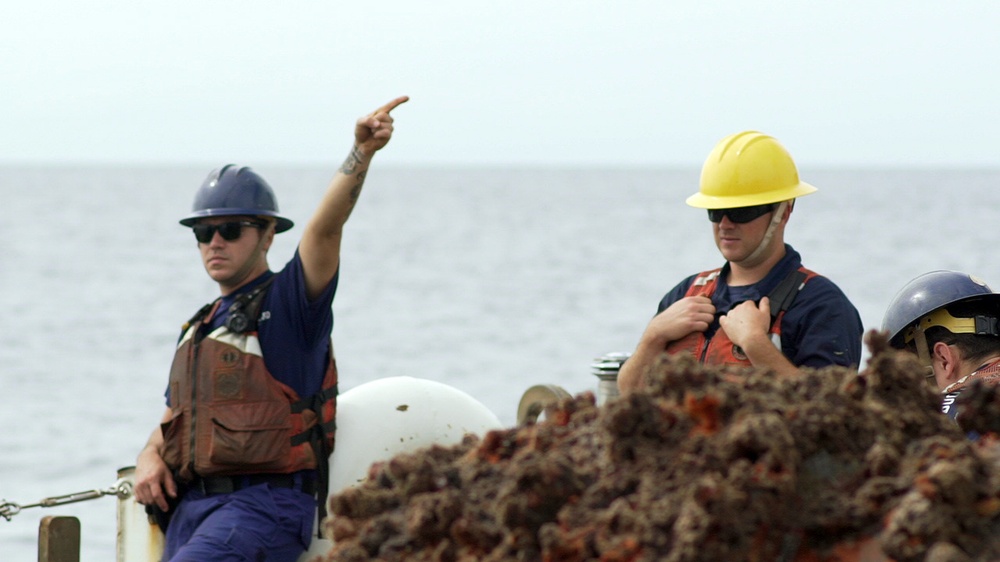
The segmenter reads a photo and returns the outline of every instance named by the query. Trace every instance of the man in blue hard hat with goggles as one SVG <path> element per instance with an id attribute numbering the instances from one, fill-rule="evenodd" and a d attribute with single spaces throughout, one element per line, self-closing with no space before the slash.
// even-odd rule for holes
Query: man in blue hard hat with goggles
<path id="1" fill-rule="evenodd" d="M 988 385 L 1000 385 L 1000 294 L 994 293 L 985 282 L 969 274 L 946 270 L 937 270 L 920 275 L 905 285 L 895 296 L 887 309 L 881 329 L 889 335 L 891 347 L 913 352 L 927 369 L 927 378 L 932 378 L 937 389 L 943 394 L 941 411 L 955 420 L 958 413 L 956 402 L 959 395 L 978 381 Z"/>
<path id="2" fill-rule="evenodd" d="M 166 412 L 136 461 L 135 498 L 156 513 L 167 534 L 163 561 L 296 561 L 311 542 L 318 497 L 321 516 L 325 511 L 327 461 L 333 445 L 337 374 L 330 338 L 333 324 L 332 305 L 338 279 L 340 246 L 343 228 L 359 197 L 373 155 L 390 141 L 393 130 L 392 110 L 409 99 L 398 97 L 356 122 L 353 148 L 331 182 L 303 233 L 294 257 L 276 274 L 270 270 L 266 256 L 276 234 L 291 229 L 294 222 L 280 215 L 272 188 L 250 168 L 228 165 L 213 171 L 197 192 L 191 214 L 179 221 L 192 229 L 207 273 L 219 285 L 220 297 L 200 310 L 184 325 L 170 372 Z"/>

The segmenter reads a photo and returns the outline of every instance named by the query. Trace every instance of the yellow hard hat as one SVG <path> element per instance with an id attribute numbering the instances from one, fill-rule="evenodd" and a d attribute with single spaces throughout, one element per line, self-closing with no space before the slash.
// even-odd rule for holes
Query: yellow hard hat
<path id="1" fill-rule="evenodd" d="M 696 208 L 721 209 L 759 205 L 784 201 L 815 192 L 815 187 L 799 180 L 797 169 L 790 155 L 776 139 L 756 131 L 745 131 L 723 138 L 710 153 L 702 168 L 699 192 L 687 198 L 687 204 Z"/>

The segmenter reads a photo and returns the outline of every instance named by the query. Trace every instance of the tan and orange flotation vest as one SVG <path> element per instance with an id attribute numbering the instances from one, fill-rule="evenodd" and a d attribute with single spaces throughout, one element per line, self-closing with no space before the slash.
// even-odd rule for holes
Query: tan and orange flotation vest
<path id="1" fill-rule="evenodd" d="M 751 362 L 739 347 L 732 342 L 722 328 L 718 327 L 710 339 L 702 332 L 695 331 L 680 339 L 668 343 L 666 350 L 669 355 L 688 351 L 704 364 L 717 365 L 729 364 L 750 366 Z M 769 294 L 771 313 L 771 324 L 769 333 L 773 342 L 780 350 L 781 319 L 802 286 L 818 274 L 803 267 L 793 271 Z M 705 296 L 711 298 L 717 287 L 721 268 L 697 274 L 684 296 Z"/>
<path id="2" fill-rule="evenodd" d="M 184 482 L 199 477 L 271 473 L 289 473 L 307 469 L 320 469 L 321 479 L 326 477 L 326 462 L 333 449 L 337 387 L 337 370 L 332 350 L 320 393 L 303 399 L 291 388 L 274 378 L 265 365 L 258 337 L 256 321 L 263 298 L 271 284 L 270 279 L 232 303 L 227 323 L 204 336 L 200 334 L 201 325 L 218 309 L 218 301 L 202 309 L 190 322 L 178 344 L 170 374 L 170 406 L 174 416 L 162 426 L 164 441 L 163 460 Z"/>

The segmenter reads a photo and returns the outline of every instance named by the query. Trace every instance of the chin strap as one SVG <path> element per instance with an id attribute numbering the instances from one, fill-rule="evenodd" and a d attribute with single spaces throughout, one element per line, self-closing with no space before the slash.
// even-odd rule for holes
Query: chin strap
<path id="1" fill-rule="evenodd" d="M 921 364 L 927 368 L 928 372 L 925 376 L 928 378 L 934 378 L 933 364 L 929 349 L 925 332 L 921 323 L 918 323 L 915 327 L 913 333 L 914 343 L 916 347 L 918 358 Z"/>
<path id="2" fill-rule="evenodd" d="M 782 201 L 773 213 L 767 229 L 760 243 L 757 247 L 743 262 L 750 263 L 754 263 L 766 250 L 776 230 L 777 226 L 781 221 L 785 211 L 788 206 L 788 201 Z"/>

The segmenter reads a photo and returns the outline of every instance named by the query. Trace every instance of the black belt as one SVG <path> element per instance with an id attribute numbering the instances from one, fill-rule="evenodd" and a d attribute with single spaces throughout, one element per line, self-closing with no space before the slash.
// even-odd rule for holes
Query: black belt
<path id="1" fill-rule="evenodd" d="M 294 489 L 301 491 L 309 495 L 315 495 L 316 487 L 314 478 L 297 474 L 255 474 L 251 475 L 204 477 L 198 477 L 189 484 L 190 488 L 198 490 L 206 495 L 231 493 L 254 485 L 265 484 L 275 487 Z"/>

